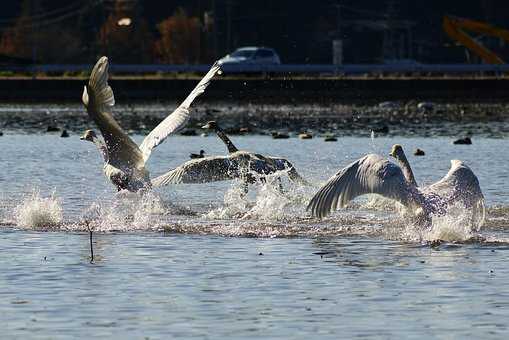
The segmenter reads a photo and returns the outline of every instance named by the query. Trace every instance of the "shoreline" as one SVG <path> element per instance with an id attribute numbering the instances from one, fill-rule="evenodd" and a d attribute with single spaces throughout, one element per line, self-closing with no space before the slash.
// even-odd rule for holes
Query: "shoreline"
<path id="1" fill-rule="evenodd" d="M 192 107 L 191 119 L 182 134 L 197 135 L 204 133 L 199 127 L 209 120 L 217 120 L 228 134 L 237 135 L 244 134 L 269 135 L 273 132 L 280 132 L 295 136 L 301 132 L 308 132 L 316 136 L 331 134 L 339 136 L 369 136 L 372 130 L 380 136 L 481 136 L 497 138 L 509 138 L 509 104 L 499 103 L 457 103 L 428 102 L 425 108 L 414 100 L 406 102 L 386 102 L 373 105 L 363 104 L 321 104 L 297 103 L 277 104 L 231 101 L 217 101 L 203 100 Z M 94 124 L 89 118 L 81 103 L 75 101 L 71 104 L 26 103 L 22 104 L 0 104 L 0 131 L 7 133 L 47 133 L 48 128 L 66 130 L 72 134 L 80 134 L 86 129 L 95 128 Z M 121 126 L 130 134 L 145 134 L 151 130 L 178 106 L 178 102 L 128 103 L 117 98 L 118 104 L 112 108 L 112 113 Z"/>
<path id="2" fill-rule="evenodd" d="M 209 87 L 202 99 L 209 101 L 223 100 L 280 103 L 316 102 L 325 104 L 330 103 L 374 103 L 384 101 L 397 101 L 401 100 L 465 102 L 509 102 L 509 78 L 503 78 L 322 78 L 307 79 L 299 78 L 224 78 L 218 77 Z M 86 78 L 28 78 L 0 78 L 0 102 L 75 102 L 80 100 L 83 87 L 86 83 Z M 141 78 L 128 77 L 114 77 L 109 81 L 118 100 L 126 103 L 130 102 L 172 100 L 185 97 L 197 83 L 197 79 Z"/>

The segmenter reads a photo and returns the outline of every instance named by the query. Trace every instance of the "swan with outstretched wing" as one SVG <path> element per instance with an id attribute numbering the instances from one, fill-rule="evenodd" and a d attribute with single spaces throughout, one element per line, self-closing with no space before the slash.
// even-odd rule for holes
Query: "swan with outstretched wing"
<path id="1" fill-rule="evenodd" d="M 190 117 L 190 107 L 193 101 L 204 92 L 211 80 L 220 70 L 218 63 L 216 62 L 198 84 L 176 110 L 175 110 L 147 135 L 139 147 L 124 131 L 112 116 L 110 109 L 115 103 L 113 92 L 108 83 L 108 61 L 107 57 L 101 57 L 93 68 L 88 84 L 84 88 L 82 100 L 91 119 L 95 122 L 104 138 L 104 142 L 100 141 L 94 131 L 87 130 L 81 139 L 93 142 L 103 154 L 105 162 L 104 171 L 107 178 L 120 190 L 125 189 L 131 191 L 137 191 L 141 189 L 151 187 L 150 175 L 145 165 L 153 149 L 163 142 L 168 136 L 181 130 L 187 123 Z"/>
<path id="2" fill-rule="evenodd" d="M 301 176 L 290 162 L 283 158 L 266 156 L 246 151 L 239 150 L 215 121 L 210 121 L 201 128 L 214 130 L 219 138 L 223 141 L 228 150 L 228 155 L 224 156 L 211 156 L 198 159 L 193 159 L 168 172 L 169 173 L 160 176 L 152 181 L 153 186 L 160 186 L 172 184 L 195 183 L 203 183 L 236 179 L 240 179 L 244 182 L 245 192 L 249 183 L 253 183 L 259 181 L 265 182 L 265 177 L 279 172 L 286 173 L 289 179 L 294 182 L 304 185 L 310 184 Z"/>
<path id="3" fill-rule="evenodd" d="M 441 215 L 446 213 L 448 208 L 453 204 L 460 203 L 466 208 L 472 209 L 479 228 L 484 220 L 484 198 L 477 178 L 471 169 L 460 160 L 451 160 L 451 168 L 444 178 L 433 184 L 422 188 L 417 186 L 413 173 L 400 145 L 395 145 L 390 154 L 397 159 L 401 167 L 376 154 L 369 154 L 343 168 L 326 182 L 313 197 L 306 208 L 311 211 L 313 216 L 323 218 L 339 207 L 344 207 L 352 200 L 359 196 L 367 194 L 376 194 L 399 202 L 412 211 L 425 223 L 429 223 L 433 214 Z"/>

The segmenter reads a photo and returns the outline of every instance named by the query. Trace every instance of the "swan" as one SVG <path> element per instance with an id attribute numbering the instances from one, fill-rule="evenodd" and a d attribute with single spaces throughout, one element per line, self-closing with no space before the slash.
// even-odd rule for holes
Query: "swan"
<path id="1" fill-rule="evenodd" d="M 196 97 L 203 93 L 215 74 L 219 72 L 220 68 L 216 62 L 183 102 L 155 128 L 148 134 L 139 146 L 128 136 L 114 119 L 109 110 L 115 103 L 113 92 L 108 83 L 108 61 L 107 57 L 101 57 L 93 68 L 88 84 L 84 88 L 82 100 L 89 116 L 97 125 L 104 139 L 103 143 L 94 131 L 88 129 L 81 139 L 94 143 L 102 154 L 104 161 L 104 175 L 120 190 L 137 191 L 141 189 L 150 189 L 152 185 L 149 173 L 145 165 L 151 154 L 152 150 L 160 144 L 171 134 L 183 128 L 188 122 L 190 115 L 189 108 Z"/>
<path id="2" fill-rule="evenodd" d="M 477 178 L 471 169 L 460 160 L 451 160 L 451 169 L 440 181 L 423 188 L 418 187 L 413 173 L 401 146 L 396 144 L 392 149 L 390 155 L 400 163 L 400 167 L 377 154 L 369 154 L 346 166 L 329 179 L 312 198 L 307 207 L 311 212 L 313 216 L 323 218 L 338 207 L 343 207 L 351 200 L 365 194 L 378 194 L 387 198 L 398 201 L 414 213 L 418 223 L 422 223 L 426 226 L 430 226 L 432 215 L 445 215 L 449 206 L 458 202 L 471 209 L 476 218 L 478 213 L 482 214 L 480 224 L 484 221 L 484 198 Z"/>
<path id="3" fill-rule="evenodd" d="M 219 138 L 221 139 L 227 148 L 229 154 L 226 156 L 211 156 L 188 161 L 164 175 L 157 178 L 153 181 L 154 186 L 161 186 L 170 184 L 193 183 L 203 183 L 236 179 L 242 179 L 245 185 L 245 192 L 248 183 L 251 184 L 256 182 L 257 178 L 254 174 L 259 175 L 260 181 L 265 182 L 265 176 L 273 174 L 277 172 L 286 170 L 288 176 L 291 181 L 304 185 L 310 184 L 299 174 L 291 163 L 287 159 L 267 156 L 246 151 L 239 150 L 215 121 L 210 121 L 201 128 L 214 130 Z"/>
<path id="4" fill-rule="evenodd" d="M 286 159 L 277 157 L 265 156 L 245 151 L 241 151 L 253 157 L 255 166 L 252 166 L 250 170 L 262 175 L 267 175 L 279 171 L 288 170 L 288 177 L 294 182 L 304 185 L 310 185 L 296 170 L 294 166 Z M 215 131 L 217 136 L 222 140 L 231 156 L 240 152 L 216 121 L 209 121 L 201 128 L 206 129 L 210 129 Z M 265 162 L 265 166 L 257 163 L 260 161 Z"/>
<path id="5" fill-rule="evenodd" d="M 429 198 L 434 199 L 440 198 L 441 202 L 441 211 L 445 213 L 446 207 L 458 202 L 468 209 L 472 209 L 474 216 L 478 215 L 481 218 L 480 223 L 484 222 L 485 215 L 484 197 L 477 178 L 471 169 L 461 161 L 457 160 L 451 160 L 451 167 L 448 173 L 440 180 L 430 185 L 418 188 Z M 417 186 L 417 181 L 408 161 L 401 145 L 396 144 L 391 148 L 390 156 L 397 160 L 403 170 L 406 180 Z"/>

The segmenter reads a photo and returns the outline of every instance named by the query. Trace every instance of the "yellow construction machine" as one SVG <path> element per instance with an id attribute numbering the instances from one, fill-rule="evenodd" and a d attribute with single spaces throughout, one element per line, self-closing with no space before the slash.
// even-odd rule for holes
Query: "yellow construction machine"
<path id="1" fill-rule="evenodd" d="M 459 43 L 480 57 L 486 64 L 505 64 L 505 62 L 496 54 L 469 35 L 466 31 L 484 35 L 497 37 L 505 41 L 509 42 L 509 31 L 504 29 L 498 28 L 489 24 L 469 19 L 461 18 L 450 16 L 444 16 L 443 21 L 443 28 L 444 30 L 450 38 Z"/>

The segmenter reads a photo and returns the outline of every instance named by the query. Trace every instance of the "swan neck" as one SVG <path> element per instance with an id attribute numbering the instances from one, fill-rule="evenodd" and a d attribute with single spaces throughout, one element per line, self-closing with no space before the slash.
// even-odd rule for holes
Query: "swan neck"
<path id="1" fill-rule="evenodd" d="M 417 187 L 417 183 L 415 177 L 408 161 L 405 155 L 404 154 L 397 158 L 398 159 L 403 171 L 403 173 L 407 181 L 416 187 Z"/>
<path id="2" fill-rule="evenodd" d="M 233 153 L 239 151 L 222 129 L 218 126 L 216 126 L 215 131 L 219 138 L 224 142 L 227 147 L 229 153 Z"/>

